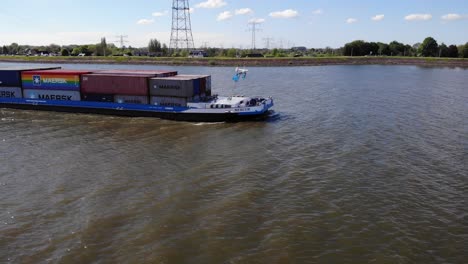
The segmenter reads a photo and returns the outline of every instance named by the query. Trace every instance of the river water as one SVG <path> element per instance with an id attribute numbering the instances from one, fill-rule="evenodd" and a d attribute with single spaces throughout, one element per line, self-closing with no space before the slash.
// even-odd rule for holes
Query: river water
<path id="1" fill-rule="evenodd" d="M 211 67 L 123 66 L 111 65 L 60 65 L 72 69 L 101 69 L 120 68 L 143 69 L 174 69 L 187 74 L 212 74 L 214 89 L 217 93 L 274 96 L 276 113 L 264 122 L 202 124 L 169 121 L 147 118 L 127 118 L 0 109 L 0 263 L 419 263 L 466 263 L 468 231 L 467 157 L 468 149 L 468 70 L 457 68 L 428 68 L 409 66 L 341 66 L 270 68 L 250 68 L 248 79 L 235 86 L 232 81 L 233 68 Z"/>

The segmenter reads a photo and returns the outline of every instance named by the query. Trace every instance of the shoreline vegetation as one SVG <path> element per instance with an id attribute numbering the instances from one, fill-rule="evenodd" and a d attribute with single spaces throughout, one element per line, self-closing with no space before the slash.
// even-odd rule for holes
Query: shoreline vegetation
<path id="1" fill-rule="evenodd" d="M 83 57 L 61 56 L 52 57 L 32 56 L 0 56 L 0 62 L 25 63 L 55 63 L 78 64 L 103 64 L 154 65 L 185 66 L 224 66 L 228 67 L 237 66 L 253 66 L 266 67 L 270 66 L 274 67 L 283 66 L 314 66 L 337 65 L 405 65 L 428 66 L 451 67 L 468 67 L 468 59 L 460 58 L 413 57 L 396 57 L 378 56 L 360 57 L 340 56 L 318 57 L 278 58 L 231 58 L 219 57 L 197 58 L 171 57 L 116 56 L 110 57 Z"/>

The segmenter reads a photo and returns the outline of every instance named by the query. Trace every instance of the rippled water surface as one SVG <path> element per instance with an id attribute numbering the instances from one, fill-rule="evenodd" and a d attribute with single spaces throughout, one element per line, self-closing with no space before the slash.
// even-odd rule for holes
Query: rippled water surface
<path id="1" fill-rule="evenodd" d="M 466 263 L 468 232 L 467 156 L 468 150 L 468 70 L 403 66 L 340 66 L 273 68 L 251 68 L 248 78 L 235 87 L 230 79 L 234 68 L 85 65 L 67 65 L 66 68 L 111 68 L 174 69 L 187 74 L 213 74 L 214 89 L 221 94 L 267 95 L 276 98 L 275 115 L 265 122 L 201 124 L 168 121 L 146 118 L 127 118 L 0 109 L 0 263 L 369 263 Z"/>

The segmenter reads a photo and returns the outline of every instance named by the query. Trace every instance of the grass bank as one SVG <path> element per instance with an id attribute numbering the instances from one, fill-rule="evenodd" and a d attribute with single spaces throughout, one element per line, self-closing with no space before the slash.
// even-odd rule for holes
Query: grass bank
<path id="1" fill-rule="evenodd" d="M 208 58 L 154 57 L 56 57 L 38 57 L 16 56 L 0 56 L 0 62 L 17 62 L 40 63 L 67 63 L 112 64 L 135 64 L 158 65 L 165 65 L 220 66 L 235 66 L 239 65 L 246 66 L 309 66 L 332 65 L 412 65 L 431 66 L 454 67 L 468 67 L 468 59 L 450 58 L 427 58 L 405 57 L 310 57 L 288 58 L 236 58 L 216 57 Z"/>

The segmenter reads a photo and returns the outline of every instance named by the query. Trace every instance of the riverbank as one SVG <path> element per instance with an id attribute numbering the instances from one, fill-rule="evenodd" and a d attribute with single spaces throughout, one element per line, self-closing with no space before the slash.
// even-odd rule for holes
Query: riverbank
<path id="1" fill-rule="evenodd" d="M 452 58 L 427 58 L 405 57 L 310 57 L 288 58 L 226 58 L 222 57 L 206 58 L 197 58 L 149 57 L 38 57 L 16 56 L 0 56 L 0 62 L 16 62 L 39 63 L 50 63 L 109 64 L 135 64 L 158 65 L 175 65 L 198 66 L 234 66 L 238 65 L 247 66 L 310 66 L 333 65 L 408 65 L 431 66 L 454 67 L 468 67 L 468 59 Z"/>

